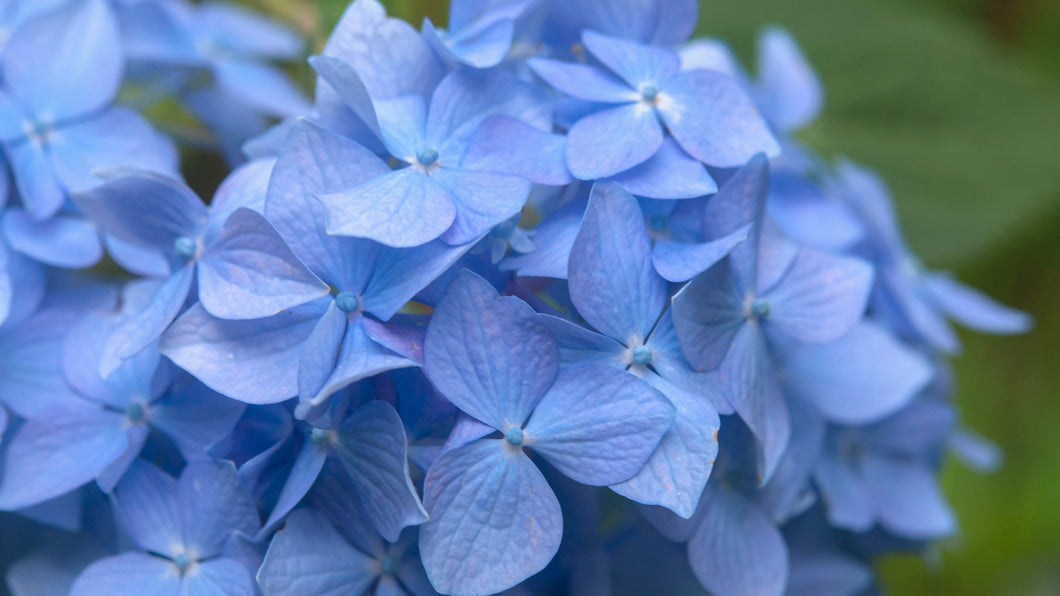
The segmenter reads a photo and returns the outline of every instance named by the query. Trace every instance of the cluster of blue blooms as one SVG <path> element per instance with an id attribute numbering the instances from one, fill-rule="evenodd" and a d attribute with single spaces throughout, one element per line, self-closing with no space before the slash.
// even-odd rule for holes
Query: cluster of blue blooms
<path id="1" fill-rule="evenodd" d="M 957 423 L 945 359 L 960 349 L 950 321 L 991 334 L 1025 332 L 1029 318 L 919 264 L 904 244 L 886 189 L 873 172 L 851 162 L 828 162 L 791 139 L 822 107 L 821 85 L 791 37 L 777 28 L 761 33 L 754 77 L 715 39 L 688 41 L 698 19 L 696 0 L 452 0 L 447 29 L 390 19 L 376 0 L 353 1 L 311 67 L 317 76 L 315 101 L 305 100 L 272 62 L 303 57 L 303 43 L 285 28 L 233 6 L 177 0 L 6 0 L 0 3 L 0 137 L 4 163 L 0 287 L 0 568 L 14 596 L 377 594 L 691 594 L 703 589 L 720 596 L 858 594 L 872 587 L 871 560 L 895 549 L 923 549 L 956 528 L 935 476 L 947 451 L 982 469 L 998 464 L 994 448 Z M 234 170 L 206 203 L 181 180 L 175 139 L 157 130 L 117 92 L 121 86 L 177 100 L 208 126 Z M 121 279 L 85 272 L 105 256 L 131 274 Z"/>

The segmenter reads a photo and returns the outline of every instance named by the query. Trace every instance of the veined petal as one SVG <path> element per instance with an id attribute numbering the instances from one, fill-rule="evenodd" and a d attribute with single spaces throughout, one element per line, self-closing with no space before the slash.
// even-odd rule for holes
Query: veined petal
<path id="1" fill-rule="evenodd" d="M 516 23 L 511 19 L 501 19 L 466 32 L 462 31 L 443 39 L 429 19 L 425 18 L 422 27 L 422 34 L 424 38 L 438 54 L 452 61 L 476 68 L 490 68 L 499 64 L 507 54 L 511 47 Z"/>
<path id="2" fill-rule="evenodd" d="M 422 97 L 413 95 L 387 100 L 379 100 L 374 104 L 382 139 L 388 151 L 396 158 L 409 163 L 416 163 L 418 152 L 427 147 L 426 132 L 426 105 Z"/>
<path id="3" fill-rule="evenodd" d="M 442 167 L 431 176 L 448 194 L 454 202 L 456 213 L 452 226 L 440 237 L 448 244 L 458 246 L 476 240 L 498 224 L 513 217 L 521 211 L 530 193 L 532 185 L 530 181 L 518 176 L 470 170 L 450 170 Z"/>
<path id="4" fill-rule="evenodd" d="M 593 113 L 579 120 L 568 132 L 567 161 L 571 173 L 578 179 L 589 180 L 610 177 L 643 163 L 656 153 L 663 141 L 663 130 L 653 109 L 637 102 Z"/>
<path id="5" fill-rule="evenodd" d="M 14 208 L 4 211 L 2 224 L 4 237 L 13 249 L 43 263 L 60 267 L 78 269 L 93 266 L 102 256 L 102 247 L 98 233 L 88 220 L 76 216 L 60 214 L 42 222 L 36 222 L 30 219 L 24 210 Z"/>
<path id="6" fill-rule="evenodd" d="M 184 575 L 182 582 L 182 593 L 193 594 L 214 594 L 228 596 L 255 596 L 258 592 L 253 580 L 245 565 L 237 560 L 226 558 L 218 558 L 200 562 L 194 569 Z"/>
<path id="7" fill-rule="evenodd" d="M 700 197 L 715 193 L 718 189 L 716 183 L 707 171 L 703 164 L 684 153 L 672 139 L 666 138 L 657 152 L 645 162 L 626 171 L 615 175 L 611 179 L 633 194 L 641 197 L 661 199 L 683 199 Z"/>
<path id="8" fill-rule="evenodd" d="M 678 283 L 686 281 L 713 266 L 730 253 L 734 248 L 747 239 L 750 227 L 746 227 L 729 235 L 710 242 L 698 243 L 682 243 L 658 240 L 652 248 L 652 262 L 657 272 L 668 281 Z"/>
<path id="9" fill-rule="evenodd" d="M 511 116 L 497 115 L 486 119 L 472 138 L 460 164 L 462 168 L 486 172 L 494 172 L 519 176 L 535 183 L 556 186 L 569 184 L 575 180 L 567 170 L 565 158 L 566 140 L 564 136 L 545 132 Z"/>
<path id="10" fill-rule="evenodd" d="M 239 531 L 247 536 L 253 536 L 260 526 L 257 508 L 232 462 L 202 459 L 189 463 L 179 478 L 176 498 L 181 510 L 181 525 L 185 546 L 204 559 L 218 555 L 231 535 Z"/>
<path id="11" fill-rule="evenodd" d="M 641 98 L 629 85 L 602 70 L 592 66 L 541 58 L 531 58 L 527 63 L 532 70 L 554 88 L 573 97 L 589 101 L 609 103 L 619 103 L 636 102 Z"/>
<path id="12" fill-rule="evenodd" d="M 347 63 L 337 58 L 326 56 L 312 56 L 308 59 L 310 65 L 334 90 L 350 110 L 378 137 L 382 139 L 379 122 L 375 110 L 372 99 L 363 81 L 353 67 Z"/>
<path id="13" fill-rule="evenodd" d="M 113 494 L 114 510 L 122 528 L 141 549 L 171 557 L 181 553 L 183 538 L 181 511 L 176 496 L 178 485 L 177 480 L 154 466 L 142 460 L 136 460 L 129 468 Z"/>
<path id="14" fill-rule="evenodd" d="M 327 458 L 328 446 L 326 442 L 317 442 L 307 435 L 303 440 L 299 453 L 291 466 L 291 469 L 274 506 L 260 533 L 261 538 L 266 536 L 282 523 L 285 518 L 309 491 L 319 476 Z M 287 521 L 288 527 L 294 520 L 294 514 Z"/>
<path id="15" fill-rule="evenodd" d="M 181 592 L 181 577 L 179 569 L 171 562 L 163 558 L 140 552 L 128 552 L 99 560 L 87 567 L 77 578 L 70 591 L 71 596 L 100 596 L 105 594 L 116 596 L 178 596 Z"/>
<path id="16" fill-rule="evenodd" d="M 434 463 L 425 481 L 425 504 L 432 518 L 420 528 L 419 545 L 424 566 L 434 588 L 448 594 L 493 593 L 510 588 L 543 569 L 557 552 L 561 540 L 563 521 L 558 501 L 539 470 L 523 452 L 507 449 L 501 440 L 482 439 L 443 454 Z"/>
<path id="17" fill-rule="evenodd" d="M 696 370 L 709 371 L 717 368 L 728 352 L 735 336 L 748 323 L 743 311 L 743 298 L 736 286 L 729 263 L 724 261 L 694 278 L 672 298 L 672 312 L 673 324 L 685 356 Z"/>
<path id="18" fill-rule="evenodd" d="M 676 53 L 668 49 L 625 40 L 617 37 L 610 37 L 587 29 L 581 36 L 582 42 L 593 56 L 623 79 L 634 89 L 640 89 L 644 85 L 655 85 L 677 73 L 680 68 L 680 60 Z"/>

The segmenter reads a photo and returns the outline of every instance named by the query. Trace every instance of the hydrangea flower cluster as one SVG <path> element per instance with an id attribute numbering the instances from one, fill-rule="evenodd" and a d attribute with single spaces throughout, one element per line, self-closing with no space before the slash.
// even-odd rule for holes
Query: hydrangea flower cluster
<path id="1" fill-rule="evenodd" d="M 0 567 L 14 595 L 540 594 L 858 594 L 874 585 L 870 562 L 888 551 L 925 548 L 957 527 L 935 477 L 949 451 L 980 469 L 998 465 L 996 449 L 957 422 L 945 360 L 961 348 L 950 322 L 998 335 L 1027 331 L 1030 319 L 917 262 L 904 244 L 886 188 L 873 172 L 849 161 L 829 162 L 791 138 L 822 108 L 821 85 L 790 35 L 775 27 L 762 31 L 754 75 L 718 39 L 689 40 L 698 18 L 696 0 L 452 0 L 447 30 L 425 20 L 420 30 L 388 16 L 377 0 L 355 0 L 311 65 L 317 77 L 314 101 L 304 99 L 273 62 L 303 56 L 299 38 L 275 23 L 233 6 L 172 0 L 7 0 L 0 12 L 6 39 L 0 57 L 0 139 L 5 167 L 0 252 Z M 155 129 L 118 90 L 124 84 L 144 97 L 177 99 L 213 131 L 216 146 L 236 168 L 207 202 L 180 178 L 176 139 Z M 92 268 L 105 254 L 129 274 L 116 279 Z"/>

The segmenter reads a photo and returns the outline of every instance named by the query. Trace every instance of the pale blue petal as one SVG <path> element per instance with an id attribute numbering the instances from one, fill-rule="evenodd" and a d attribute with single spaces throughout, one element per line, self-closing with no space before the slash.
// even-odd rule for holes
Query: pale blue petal
<path id="1" fill-rule="evenodd" d="M 233 533 L 240 532 L 247 536 L 253 536 L 260 526 L 257 508 L 234 465 L 230 461 L 208 460 L 198 460 L 189 463 L 182 473 L 178 482 L 177 501 L 181 510 L 181 524 L 185 546 L 196 553 L 202 559 L 210 558 L 220 553 L 225 543 Z"/>
<path id="2" fill-rule="evenodd" d="M 277 403 L 297 395 L 298 363 L 304 345 L 327 306 L 320 300 L 265 319 L 249 321 L 226 321 L 211 317 L 201 305 L 195 304 L 171 326 L 160 342 L 160 351 L 176 364 L 216 391 L 229 397 L 253 404 Z"/>
<path id="3" fill-rule="evenodd" d="M 462 168 L 479 171 L 494 172 L 519 176 L 539 184 L 560 186 L 572 183 L 574 179 L 567 170 L 565 158 L 566 140 L 564 136 L 545 132 L 513 117 L 498 114 L 486 120 L 471 139 L 468 149 L 460 163 Z"/>
<path id="4" fill-rule="evenodd" d="M 689 541 L 688 553 L 692 569 L 703 586 L 718 596 L 782 596 L 788 577 L 788 552 L 783 537 L 770 519 L 748 499 L 729 487 L 712 483 L 711 488 L 704 494 L 705 512 L 697 531 Z"/>
<path id="5" fill-rule="evenodd" d="M 198 290 L 201 304 L 211 315 L 226 319 L 252 319 L 268 317 L 287 309 L 327 295 L 330 291 L 328 286 L 308 270 L 286 244 L 272 225 L 259 213 L 247 208 L 240 208 L 229 217 L 217 236 L 208 243 L 198 265 Z"/>
<path id="6" fill-rule="evenodd" d="M 669 309 L 663 314 L 652 333 L 646 345 L 652 350 L 652 361 L 651 366 L 658 375 L 645 375 L 650 382 L 668 396 L 674 390 L 702 397 L 708 400 L 720 414 L 733 414 L 733 409 L 720 390 L 717 374 L 697 371 L 692 368 L 682 350 L 673 322 L 673 310 Z M 656 380 L 664 380 L 671 388 L 662 388 Z"/>
<path id="7" fill-rule="evenodd" d="M 428 175 L 413 166 L 376 177 L 348 191 L 318 196 L 328 210 L 327 223 L 328 233 L 343 236 L 352 236 L 371 239 L 389 246 L 400 247 L 418 246 L 437 238 L 451 226 L 456 216 L 454 198 Z"/>
<path id="8" fill-rule="evenodd" d="M 216 2 L 206 2 L 197 8 L 197 24 L 204 33 L 218 39 L 223 39 L 224 46 L 231 51 L 252 56 L 281 60 L 298 58 L 304 47 L 305 43 L 297 33 L 280 23 L 251 10 L 235 5 Z"/>
<path id="9" fill-rule="evenodd" d="M 258 582 L 264 596 L 286 596 L 290 594 L 311 594 L 324 596 L 362 595 L 379 576 L 372 568 L 374 560 L 349 545 L 321 514 L 311 509 L 302 509 L 293 513 L 282 530 L 273 539 L 257 576 Z"/>
<path id="10" fill-rule="evenodd" d="M 591 54 L 620 77 L 634 89 L 638 90 L 645 85 L 656 85 L 677 73 L 680 67 L 680 60 L 676 53 L 668 49 L 629 41 L 616 37 L 609 37 L 591 30 L 585 30 L 581 36 L 582 42 Z"/>
<path id="11" fill-rule="evenodd" d="M 593 102 L 618 103 L 637 102 L 640 98 L 639 94 L 627 84 L 610 74 L 598 68 L 586 65 L 541 58 L 532 58 L 526 63 L 537 75 L 554 88 L 573 97 Z"/>
<path id="12" fill-rule="evenodd" d="M 663 131 L 655 112 L 649 107 L 634 103 L 597 112 L 579 120 L 568 132 L 567 160 L 568 166 L 574 177 L 584 180 L 593 180 L 612 176 L 643 163 L 656 153 L 663 141 Z"/>
<path id="13" fill-rule="evenodd" d="M 506 429 L 510 425 L 521 425 L 552 384 L 559 366 L 555 341 L 541 324 L 530 307 L 514 297 L 499 298 L 497 292 L 482 278 L 465 269 L 452 282 L 430 321 L 425 344 L 425 371 L 438 390 L 463 411 L 498 429 Z"/>
<path id="14" fill-rule="evenodd" d="M 4 471 L 0 481 L 0 510 L 15 510 L 46 501 L 91 481 L 126 450 L 127 440 L 123 416 L 93 406 L 81 405 L 73 402 L 54 412 L 45 420 L 25 422 L 6 436 L 6 447 L 0 455 L 0 468 Z"/>
<path id="15" fill-rule="evenodd" d="M 123 530 L 141 549 L 172 557 L 182 552 L 183 539 L 181 510 L 176 498 L 178 486 L 177 480 L 143 460 L 138 460 L 131 465 L 112 496 L 115 514 Z"/>
<path id="16" fill-rule="evenodd" d="M 923 463 L 887 457 L 880 457 L 869 454 L 862 460 L 866 489 L 872 495 L 879 510 L 879 522 L 886 529 L 901 536 L 913 539 L 932 539 L 948 535 L 956 530 L 956 520 L 938 484 L 934 470 Z"/>
<path id="17" fill-rule="evenodd" d="M 365 259 L 374 265 L 369 278 L 363 286 L 364 309 L 385 322 L 392 317 L 417 294 L 452 266 L 470 249 L 471 245 L 452 247 L 441 241 L 435 241 L 416 247 L 398 250 L 365 241 L 366 246 L 360 246 Z"/>
<path id="18" fill-rule="evenodd" d="M 152 427 L 165 433 L 176 445 L 187 461 L 201 457 L 207 449 L 223 439 L 232 432 L 245 409 L 244 403 L 220 395 L 188 375 L 174 384 L 167 395 L 150 405 L 150 422 Z"/>
<path id="19" fill-rule="evenodd" d="M 127 446 L 120 456 L 113 461 L 96 476 L 96 485 L 105 493 L 110 493 L 122 478 L 130 466 L 138 457 L 146 442 L 150 431 L 146 426 L 139 425 L 126 427 Z"/>
<path id="20" fill-rule="evenodd" d="M 68 192 L 75 193 L 85 191 L 102 184 L 103 180 L 94 173 L 98 170 L 119 167 L 133 168 L 179 178 L 179 158 L 175 144 L 170 138 L 156 130 L 136 112 L 122 107 L 115 107 L 87 119 L 57 129 L 50 138 L 48 146 L 57 176 Z"/>
<path id="21" fill-rule="evenodd" d="M 439 34 L 429 19 L 425 19 L 422 28 L 423 37 L 439 55 L 449 60 L 476 68 L 488 68 L 498 65 L 504 58 L 510 49 L 515 31 L 515 22 L 510 19 L 503 19 L 465 31 L 460 31 L 453 34 Z"/>
<path id="22" fill-rule="evenodd" d="M 55 173 L 50 157 L 39 143 L 30 141 L 12 145 L 4 145 L 6 156 L 22 205 L 33 220 L 41 221 L 51 217 L 62 207 L 66 199 L 66 194 Z"/>
<path id="23" fill-rule="evenodd" d="M 310 65 L 337 94 L 343 102 L 371 132 L 381 139 L 380 126 L 372 100 L 364 83 L 352 66 L 345 62 L 336 58 L 325 56 L 313 56 L 308 59 Z"/>
<path id="24" fill-rule="evenodd" d="M 924 281 L 929 296 L 948 316 L 964 326 L 981 332 L 997 334 L 1013 334 L 1024 333 L 1030 330 L 1034 322 L 1028 314 L 1003 305 L 974 289 L 958 282 L 945 274 L 934 274 L 926 277 Z"/>
<path id="25" fill-rule="evenodd" d="M 385 347 L 368 334 L 363 320 L 352 322 L 345 327 L 345 332 L 341 339 L 341 346 L 337 348 L 337 357 L 333 367 L 322 386 L 312 393 L 300 392 L 301 402 L 299 407 L 316 406 L 322 403 L 335 392 L 359 380 L 390 370 L 418 365 L 418 363 Z M 307 342 L 305 357 L 300 365 L 305 367 L 312 344 Z"/>
<path id="26" fill-rule="evenodd" d="M 310 104 L 290 78 L 284 71 L 273 65 L 244 60 L 227 59 L 213 63 L 212 70 L 220 90 L 235 100 L 251 109 L 279 118 L 302 115 L 310 112 Z"/>
<path id="27" fill-rule="evenodd" d="M 544 277 L 559 279 L 567 279 L 570 252 L 581 226 L 585 205 L 584 201 L 571 201 L 550 215 L 533 230 L 534 250 L 528 254 L 510 257 L 498 264 L 501 271 L 515 271 L 521 276 Z"/>
<path id="28" fill-rule="evenodd" d="M 678 283 L 686 281 L 711 267 L 729 254 L 738 245 L 746 240 L 750 229 L 748 226 L 729 235 L 710 242 L 700 243 L 682 243 L 659 240 L 652 246 L 652 262 L 658 274 L 668 281 Z"/>
<path id="29" fill-rule="evenodd" d="M 772 123 L 782 130 L 789 131 L 797 129 L 811 122 L 820 112 L 823 102 L 823 89 L 820 81 L 792 36 L 786 31 L 778 27 L 769 27 L 760 34 L 757 41 L 759 84 L 765 105 L 763 110 Z"/>
<path id="30" fill-rule="evenodd" d="M 484 439 L 443 454 L 432 467 L 425 482 L 425 504 L 432 518 L 420 528 L 419 545 L 424 567 L 435 589 L 448 594 L 485 594 L 499 592 L 516 585 L 544 568 L 555 554 L 561 541 L 563 521 L 558 501 L 538 469 L 523 452 L 508 449 L 503 441 Z"/>
<path id="31" fill-rule="evenodd" d="M 817 596 L 830 593 L 840 595 L 861 594 L 870 589 L 875 579 L 870 567 L 854 557 L 828 550 L 808 550 L 798 549 L 791 552 L 790 575 L 786 593 L 789 596 Z"/>
<path id="32" fill-rule="evenodd" d="M 584 319 L 598 330 L 628 345 L 632 341 L 645 339 L 665 307 L 667 292 L 666 282 L 657 274 L 652 263 L 650 242 L 642 213 L 634 197 L 613 183 L 597 183 L 593 188 L 579 233 L 572 247 L 568 269 L 571 299 Z"/>
<path id="33" fill-rule="evenodd" d="M 935 374 L 932 363 L 917 352 L 902 344 L 880 325 L 866 321 L 857 325 L 839 340 L 823 344 L 801 346 L 790 352 L 783 365 L 784 385 L 791 395 L 814 405 L 821 414 L 831 421 L 849 425 L 864 424 L 875 421 L 895 412 L 905 405 L 929 383 Z"/>
<path id="34" fill-rule="evenodd" d="M 185 573 L 182 582 L 181 596 L 256 596 L 258 590 L 247 568 L 241 562 L 227 558 L 219 558 L 206 561 L 202 561 Z"/>
<path id="35" fill-rule="evenodd" d="M 530 193 L 532 185 L 530 181 L 521 177 L 495 173 L 467 170 L 452 170 L 443 168 L 433 173 L 432 179 L 443 188 L 454 202 L 456 214 L 452 225 L 441 237 L 446 243 L 457 246 L 476 240 L 498 224 L 511 218 L 521 211 Z"/>
<path id="36" fill-rule="evenodd" d="M 13 208 L 4 211 L 2 224 L 4 237 L 13 249 L 43 263 L 60 267 L 78 269 L 93 266 L 102 256 L 102 248 L 98 232 L 85 218 L 68 215 L 58 215 L 43 222 L 33 222 L 23 210 Z"/>
<path id="37" fill-rule="evenodd" d="M 265 536 L 281 524 L 284 519 L 309 491 L 318 478 L 327 458 L 328 447 L 326 443 L 319 443 L 308 436 L 303 440 L 301 448 L 293 464 L 275 505 L 261 531 L 261 535 Z M 294 522 L 294 515 L 287 520 L 287 528 Z"/>
<path id="38" fill-rule="evenodd" d="M 540 314 L 539 319 L 555 338 L 559 349 L 559 356 L 561 365 L 568 365 L 593 360 L 597 360 L 624 368 L 626 364 L 628 348 L 611 337 L 598 333 L 579 325 L 552 315 Z"/>
<path id="39" fill-rule="evenodd" d="M 241 208 L 246 208 L 263 214 L 270 180 L 276 161 L 272 156 L 247 162 L 234 170 L 224 179 L 210 201 L 209 216 L 211 228 L 223 223 L 236 211 Z"/>
<path id="40" fill-rule="evenodd" d="M 340 427 L 335 451 L 350 475 L 359 498 L 369 517 L 386 540 L 396 542 L 403 528 L 424 523 L 428 518 L 409 476 L 407 452 L 407 439 L 403 423 L 395 410 L 386 402 L 374 400 L 362 406 Z"/>
<path id="41" fill-rule="evenodd" d="M 560 471 L 577 482 L 598 486 L 613 484 L 629 480 L 643 468 L 674 420 L 675 408 L 663 395 L 649 385 L 624 372 L 600 364 L 586 364 L 562 369 L 555 383 L 534 411 L 525 429 L 526 445 L 543 456 Z"/>
<path id="42" fill-rule="evenodd" d="M 322 399 L 330 394 L 321 394 L 331 377 L 340 358 L 340 352 L 349 322 L 346 314 L 332 300 L 325 313 L 322 314 L 305 342 L 298 365 L 298 396 L 304 400 L 315 401 L 318 397 Z"/>
<path id="43" fill-rule="evenodd" d="M 845 461 L 842 454 L 826 450 L 817 461 L 814 471 L 814 481 L 827 507 L 828 521 L 837 527 L 859 532 L 864 532 L 870 529 L 876 520 L 876 510 L 861 475 L 854 466 L 857 462 Z"/>
<path id="44" fill-rule="evenodd" d="M 610 179 L 633 194 L 642 197 L 660 199 L 683 199 L 700 197 L 712 194 L 718 190 L 716 183 L 702 164 L 685 154 L 672 139 L 667 138 L 656 153 L 645 162 Z"/>
<path id="45" fill-rule="evenodd" d="M 769 313 L 764 322 L 770 332 L 776 330 L 804 342 L 825 342 L 839 339 L 860 320 L 865 310 L 875 273 L 870 264 L 859 259 L 835 256 L 804 247 L 799 252 L 778 285 L 760 298 L 769 303 Z"/>
<path id="46" fill-rule="evenodd" d="M 128 552 L 97 561 L 85 569 L 73 584 L 70 592 L 71 596 L 179 596 L 181 587 L 181 577 L 179 569 L 171 562 L 162 558 L 138 552 Z"/>
<path id="47" fill-rule="evenodd" d="M 712 371 L 722 362 L 736 335 L 745 325 L 747 320 L 743 312 L 744 297 L 739 293 L 728 262 L 722 262 L 694 278 L 672 298 L 673 323 L 684 354 L 695 369 L 702 371 Z"/>
<path id="48" fill-rule="evenodd" d="M 101 0 L 91 0 L 62 10 L 52 11 L 21 26 L 9 40 L 3 54 L 2 66 L 5 85 L 37 117 L 52 122 L 78 116 L 98 110 L 113 100 L 122 77 L 123 60 L 118 23 L 108 4 Z"/>
<path id="49" fill-rule="evenodd" d="M 550 3 L 552 9 L 556 11 L 561 23 L 568 23 L 579 32 L 586 28 L 598 30 L 609 35 L 642 42 L 660 45 L 677 45 L 685 42 L 692 33 L 698 20 L 698 3 L 694 0 L 671 0 L 663 2 L 636 0 L 564 0 Z"/>
<path id="50" fill-rule="evenodd" d="M 428 146 L 425 134 L 426 122 L 426 105 L 424 99 L 418 96 L 408 96 L 387 100 L 381 100 L 374 103 L 382 139 L 388 151 L 395 157 L 408 163 L 414 163 L 419 152 Z"/>
<path id="51" fill-rule="evenodd" d="M 780 146 L 766 123 L 742 88 L 731 78 L 720 73 L 704 70 L 694 70 L 677 74 L 660 85 L 661 92 L 657 109 L 671 134 L 686 152 L 703 162 L 714 167 L 738 167 L 743 165 L 757 153 L 763 152 L 772 158 L 780 154 Z"/>
<path id="52" fill-rule="evenodd" d="M 9 326 L 8 331 L 0 336 L 0 397 L 0 401 L 23 418 L 47 420 L 48 411 L 80 399 L 64 379 L 62 364 L 63 340 L 78 319 L 78 313 L 64 310 L 45 310 L 27 319 L 16 326 Z"/>

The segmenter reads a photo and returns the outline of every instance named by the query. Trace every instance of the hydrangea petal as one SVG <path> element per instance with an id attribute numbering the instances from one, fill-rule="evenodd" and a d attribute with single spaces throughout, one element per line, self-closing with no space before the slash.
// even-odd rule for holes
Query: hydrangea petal
<path id="1" fill-rule="evenodd" d="M 957 529 L 954 514 L 946 502 L 932 469 L 923 463 L 887 457 L 880 457 L 870 454 L 863 459 L 863 467 L 866 486 L 878 507 L 881 525 L 890 531 L 902 536 L 914 539 L 930 539 L 948 535 Z"/>
<path id="2" fill-rule="evenodd" d="M 503 19 L 478 27 L 471 31 L 443 39 L 429 19 L 425 19 L 422 28 L 422 34 L 425 39 L 438 54 L 452 61 L 476 68 L 490 68 L 499 64 L 507 54 L 511 47 L 516 25 L 511 19 Z"/>
<path id="3" fill-rule="evenodd" d="M 354 68 L 346 62 L 336 58 L 325 56 L 310 56 L 309 63 L 312 67 L 334 90 L 342 100 L 345 105 L 366 125 L 371 132 L 381 139 L 380 126 L 373 102 L 364 83 Z"/>
<path id="4" fill-rule="evenodd" d="M 823 91 L 821 83 L 795 41 L 788 32 L 778 27 L 769 27 L 760 34 L 757 41 L 758 57 L 758 71 L 762 93 L 766 97 L 764 110 L 771 121 L 782 130 L 789 131 L 797 129 L 807 124 L 815 118 L 821 109 L 823 101 Z"/>
<path id="5" fill-rule="evenodd" d="M 717 185 L 704 166 L 684 153 L 671 138 L 666 138 L 657 153 L 645 162 L 610 178 L 634 195 L 648 198 L 665 199 L 684 199 L 706 196 L 717 191 Z"/>
<path id="6" fill-rule="evenodd" d="M 747 239 L 749 228 L 744 228 L 718 240 L 702 243 L 682 243 L 667 241 L 656 241 L 652 248 L 652 262 L 658 274 L 668 281 L 678 283 L 686 281 L 711 267 L 730 253 L 734 248 Z"/>
<path id="7" fill-rule="evenodd" d="M 531 58 L 527 64 L 537 75 L 554 88 L 573 97 L 593 102 L 616 103 L 636 102 L 640 99 L 639 95 L 627 84 L 612 75 L 592 66 L 541 58 Z"/>
<path id="8" fill-rule="evenodd" d="M 87 220 L 79 217 L 60 214 L 44 222 L 34 222 L 21 209 L 9 209 L 4 212 L 2 224 L 4 237 L 14 250 L 18 251 L 40 262 L 59 267 L 78 269 L 93 266 L 102 256 L 102 247 L 98 232 Z"/>
<path id="9" fill-rule="evenodd" d="M 640 89 L 642 85 L 657 85 L 663 80 L 677 73 L 680 68 L 680 60 L 677 55 L 669 49 L 642 44 L 604 35 L 591 30 L 585 30 L 581 37 L 583 43 L 591 54 L 620 77 L 634 89 Z"/>
<path id="10" fill-rule="evenodd" d="M 327 443 L 319 443 L 308 436 L 303 440 L 301 448 L 293 464 L 275 505 L 261 531 L 261 535 L 266 535 L 280 525 L 286 515 L 292 511 L 309 491 L 318 478 L 327 458 Z M 294 521 L 294 514 L 287 521 L 288 528 Z"/>
<path id="11" fill-rule="evenodd" d="M 564 136 L 545 132 L 511 116 L 495 115 L 484 121 L 470 141 L 468 148 L 460 163 L 461 167 L 471 170 L 502 173 L 525 178 L 535 183 L 556 186 L 570 184 L 574 179 L 567 170 L 565 158 L 566 140 Z"/>
<path id="12" fill-rule="evenodd" d="M 199 460 L 189 463 L 182 473 L 178 483 L 177 500 L 181 510 L 181 524 L 185 546 L 204 559 L 212 557 L 220 553 L 226 542 L 233 533 L 240 532 L 247 536 L 253 536 L 260 526 L 257 509 L 234 465 L 230 461 L 208 460 Z"/>
<path id="13" fill-rule="evenodd" d="M 532 186 L 530 181 L 521 177 L 495 173 L 467 170 L 451 170 L 442 168 L 431 177 L 443 188 L 455 202 L 455 218 L 451 227 L 440 237 L 447 243 L 458 246 L 476 240 L 498 224 L 511 218 L 522 210 Z"/>
<path id="14" fill-rule="evenodd" d="M 860 474 L 852 467 L 851 462 L 843 460 L 840 454 L 826 450 L 820 457 L 815 466 L 814 473 L 814 480 L 827 507 L 827 514 L 829 522 L 837 527 L 844 528 L 857 532 L 863 532 L 869 530 L 875 522 L 877 513 L 873 503 Z"/>
<path id="15" fill-rule="evenodd" d="M 141 459 L 131 465 L 113 494 L 114 510 L 123 530 L 141 549 L 172 557 L 181 552 L 183 539 L 181 510 L 176 498 L 178 486 L 177 480 Z"/>
<path id="16" fill-rule="evenodd" d="M 963 326 L 982 332 L 1000 334 L 1015 334 L 1027 332 L 1033 324 L 1032 318 L 1026 313 L 1004 306 L 985 295 L 943 274 L 935 274 L 927 277 L 924 282 L 928 293 L 933 300 L 938 303 L 945 313 Z"/>
<path id="17" fill-rule="evenodd" d="M 50 218 L 62 207 L 66 199 L 66 192 L 61 186 L 49 157 L 42 146 L 35 142 L 25 142 L 15 145 L 5 145 L 5 153 L 18 194 L 22 201 L 23 207 L 33 220 L 40 221 Z"/>
<path id="18" fill-rule="evenodd" d="M 609 177 L 643 163 L 656 153 L 663 141 L 663 130 L 653 110 L 641 104 L 633 103 L 597 112 L 582 118 L 568 132 L 567 161 L 571 173 L 578 179 L 591 180 Z"/>
<path id="19" fill-rule="evenodd" d="M 728 262 L 722 262 L 694 278 L 674 296 L 672 303 L 673 323 L 684 354 L 696 370 L 707 371 L 717 368 L 727 354 L 736 335 L 746 324 L 743 308 L 744 297 L 739 294 Z"/>
<path id="20" fill-rule="evenodd" d="M 559 503 L 541 473 L 524 453 L 507 449 L 501 440 L 482 439 L 441 455 L 432 467 L 425 482 L 425 504 L 432 518 L 420 528 L 419 547 L 425 570 L 436 590 L 450 594 L 495 593 L 514 586 L 545 567 L 559 549 L 563 523 Z"/>
<path id="21" fill-rule="evenodd" d="M 139 552 L 128 552 L 99 560 L 86 568 L 78 577 L 71 588 L 70 596 L 178 596 L 181 592 L 181 578 L 179 570 L 171 562 L 159 557 Z"/>

